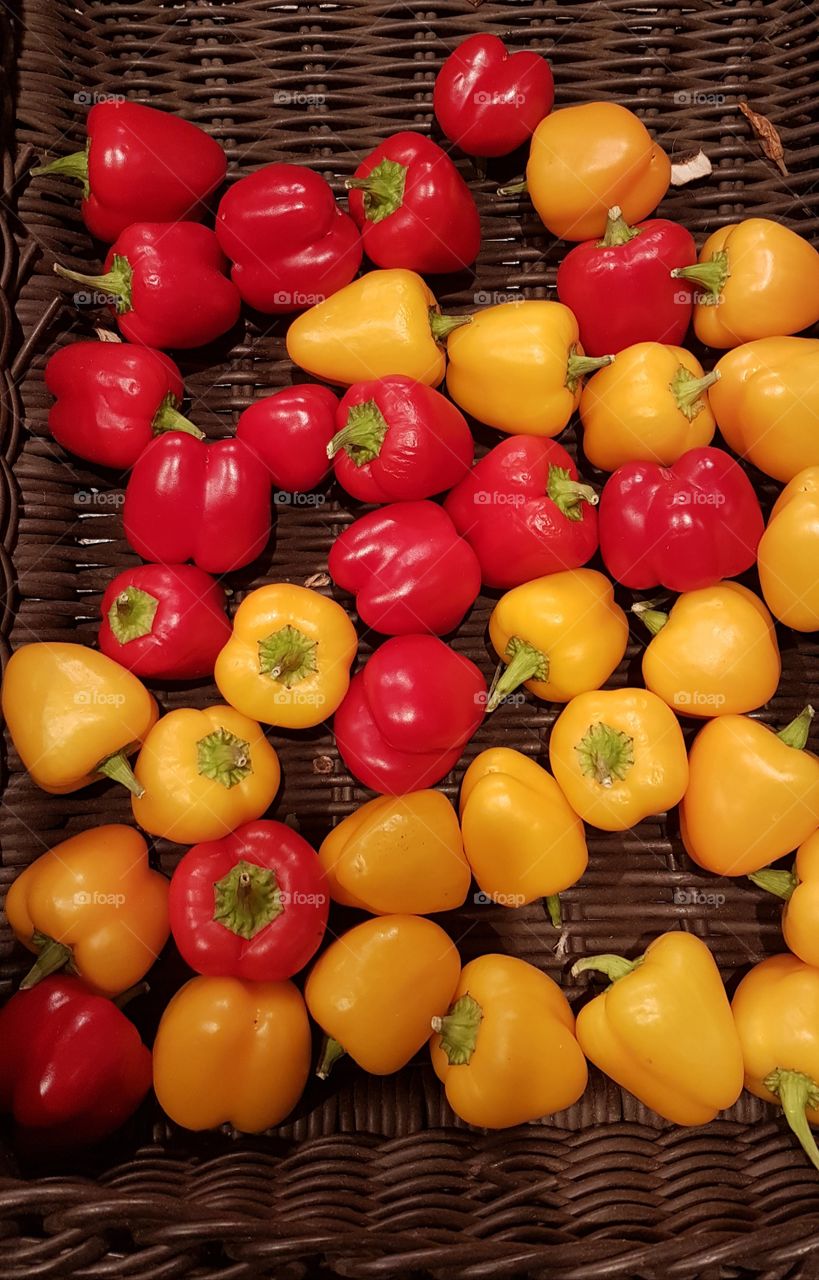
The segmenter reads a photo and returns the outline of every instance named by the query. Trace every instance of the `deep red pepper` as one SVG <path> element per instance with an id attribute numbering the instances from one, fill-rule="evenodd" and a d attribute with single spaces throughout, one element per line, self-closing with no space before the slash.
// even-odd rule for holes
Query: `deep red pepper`
<path id="1" fill-rule="evenodd" d="M 346 491 L 363 502 L 374 503 L 425 499 L 452 487 L 467 475 L 474 455 L 474 441 L 462 412 L 439 392 L 402 375 L 391 375 L 371 381 L 356 383 L 347 390 L 337 410 L 337 431 L 327 451 L 334 460 L 336 478 Z"/>
<path id="2" fill-rule="evenodd" d="M 426 631 L 443 636 L 456 627 L 474 602 L 480 589 L 481 574 L 478 559 L 466 540 L 459 535 L 447 513 L 436 502 L 422 501 L 392 504 L 361 516 L 336 539 L 328 556 L 328 570 L 336 585 L 355 594 L 357 612 L 366 625 L 386 635 L 405 635 Z"/>
<path id="3" fill-rule="evenodd" d="M 204 442 L 180 433 L 170 433 L 153 441 L 139 458 L 132 471 L 126 490 L 123 514 L 125 534 L 130 545 L 144 560 L 175 565 L 190 560 L 209 573 L 225 573 L 250 563 L 263 551 L 271 531 L 270 482 L 266 468 L 247 446 L 235 439 Z"/>
<path id="4" fill-rule="evenodd" d="M 335 714 L 334 729 L 339 752 L 350 772 L 366 786 L 378 792 L 398 795 L 433 786 L 454 767 L 484 716 L 487 695 L 486 682 L 476 665 L 432 635 L 409 635 L 390 638 L 370 657 L 363 670 L 353 678 L 348 693 Z"/>
<path id="5" fill-rule="evenodd" d="M 678 223 L 656 218 L 629 227 L 616 207 L 609 211 L 607 228 L 602 240 L 580 243 L 563 258 L 557 273 L 558 298 L 573 311 L 578 321 L 581 342 L 586 355 L 595 356 L 618 352 L 636 343 L 654 341 L 669 345 L 681 345 L 692 318 L 693 287 L 671 276 L 673 270 L 697 262 L 696 246 L 690 232 Z"/>
<path id="6" fill-rule="evenodd" d="M 65 279 L 84 285 L 93 292 L 74 295 L 79 300 L 108 305 L 127 341 L 163 349 L 190 349 L 208 344 L 229 330 L 238 319 L 242 303 L 238 290 L 226 274 L 228 265 L 213 231 L 194 222 L 162 223 L 134 223 L 119 235 L 106 256 L 104 273 L 96 276 L 70 271 L 55 263 L 55 271 Z"/>
<path id="7" fill-rule="evenodd" d="M 113 242 L 125 228 L 136 222 L 170 222 L 201 219 L 208 213 L 204 204 L 225 178 L 227 160 L 222 147 L 199 127 L 172 114 L 130 101 L 96 103 L 87 116 L 87 148 L 31 171 L 32 175 L 61 174 L 83 182 L 82 216 L 90 233 L 105 242 Z"/>
<path id="8" fill-rule="evenodd" d="M 501 39 L 493 34 L 478 34 L 464 39 L 445 60 L 436 79 L 433 92 L 433 106 L 436 117 L 445 135 L 470 156 L 494 157 L 508 154 L 526 141 L 542 119 L 550 113 L 554 98 L 554 82 L 548 62 L 538 54 L 526 50 L 511 54 Z"/>
<path id="9" fill-rule="evenodd" d="M 346 181 L 351 215 L 362 232 L 364 251 L 373 263 L 382 268 L 406 268 L 429 274 L 459 271 L 474 262 L 480 249 L 480 220 L 473 196 L 452 161 L 438 145 L 417 132 L 400 132 L 386 139 L 359 165 L 353 178 Z"/>
<path id="10" fill-rule="evenodd" d="M 629 463 L 615 470 L 605 485 L 600 502 L 600 535 L 602 556 L 610 575 L 631 589 L 648 589 L 659 585 L 677 593 L 707 587 L 742 573 L 753 565 L 764 524 L 759 503 L 748 476 L 725 451 L 711 446 L 688 451 L 668 469 L 652 463 Z"/>
<path id="11" fill-rule="evenodd" d="M 299 384 L 279 391 L 256 401 L 240 414 L 235 434 L 266 464 L 272 483 L 279 489 L 293 493 L 307 492 L 320 484 L 330 469 L 327 448 L 336 430 L 338 399 L 328 388 L 315 384 Z"/>
<path id="12" fill-rule="evenodd" d="M 152 1076 L 151 1057 L 136 1028 L 110 999 L 93 993 L 77 978 L 56 974 L 13 996 L 0 1011 L 0 1111 L 12 1114 L 20 1143 L 41 1150 L 89 1145 L 111 1134 L 129 1118 L 149 1091 Z"/>
<path id="13" fill-rule="evenodd" d="M 578 482 L 578 472 L 568 453 L 557 441 L 548 438 L 517 436 L 502 441 L 485 455 L 445 499 L 445 509 L 478 556 L 485 586 L 509 588 L 551 573 L 582 566 L 593 556 L 598 544 L 596 494 L 590 486 Z"/>

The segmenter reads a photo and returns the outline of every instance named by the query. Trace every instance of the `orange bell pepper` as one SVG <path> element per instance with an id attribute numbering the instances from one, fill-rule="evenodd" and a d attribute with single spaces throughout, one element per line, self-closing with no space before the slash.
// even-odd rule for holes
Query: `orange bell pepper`
<path id="1" fill-rule="evenodd" d="M 773 614 L 789 628 L 802 632 L 819 631 L 819 483 L 819 465 L 798 473 L 782 491 L 773 508 L 758 548 L 758 571 L 763 595 Z M 819 439 L 819 417 L 815 431 Z"/>
<path id="2" fill-rule="evenodd" d="M 788 949 L 806 963 L 819 967 L 819 828 L 798 847 L 792 870 L 788 871 L 766 867 L 748 876 L 753 883 L 783 899 L 782 926 L 783 935 Z"/>

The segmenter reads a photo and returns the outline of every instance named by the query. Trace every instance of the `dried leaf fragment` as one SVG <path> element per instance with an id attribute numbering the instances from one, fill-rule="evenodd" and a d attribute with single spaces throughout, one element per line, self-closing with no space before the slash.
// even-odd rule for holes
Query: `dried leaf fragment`
<path id="1" fill-rule="evenodd" d="M 784 148 L 778 131 L 767 117 L 752 110 L 746 102 L 739 102 L 739 109 L 749 122 L 752 128 L 760 139 L 763 152 L 777 167 L 782 175 L 788 177 L 789 173 L 784 160 Z"/>

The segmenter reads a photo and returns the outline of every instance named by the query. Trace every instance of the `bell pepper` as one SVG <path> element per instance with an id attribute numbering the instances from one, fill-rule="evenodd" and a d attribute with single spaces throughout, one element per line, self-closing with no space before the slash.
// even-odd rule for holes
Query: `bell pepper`
<path id="1" fill-rule="evenodd" d="M 762 593 L 773 614 L 789 628 L 802 632 L 819 631 L 819 575 L 816 568 L 819 563 L 819 465 L 799 472 L 782 491 L 773 508 L 767 526 L 758 546 L 758 569 Z"/>
<path id="2" fill-rule="evenodd" d="M 72 271 L 56 263 L 53 270 L 66 280 L 85 286 L 93 293 L 75 293 L 76 302 L 97 302 L 108 306 L 125 340 L 154 348 L 189 349 L 209 344 L 231 329 L 239 318 L 241 303 L 239 292 L 226 273 L 228 265 L 213 231 L 196 223 L 183 221 L 171 223 L 134 222 L 118 235 L 105 259 L 103 274 L 94 275 Z"/>
<path id="3" fill-rule="evenodd" d="M 368 503 L 425 499 L 455 485 L 468 474 L 474 455 L 474 441 L 464 416 L 441 393 L 422 383 L 397 374 L 352 385 L 343 397 L 337 411 L 337 430 L 326 451 L 333 460 L 336 479 L 351 496 Z"/>
<path id="4" fill-rule="evenodd" d="M 426 789 L 400 797 L 383 796 L 363 804 L 334 827 L 321 844 L 318 855 L 325 872 L 331 898 L 342 905 L 353 907 L 378 915 L 402 912 L 420 916 L 453 909 L 464 903 L 471 881 L 470 867 L 465 856 L 457 816 L 448 799 L 441 792 Z"/>
<path id="5" fill-rule="evenodd" d="M 17 939 L 38 957 L 34 965 L 20 985 L 23 990 L 64 968 L 82 978 L 88 987 L 102 995 L 114 996 L 137 984 L 153 965 L 169 936 L 167 878 L 149 867 L 147 846 L 142 836 L 130 827 L 116 824 L 95 827 L 57 844 L 24 869 L 11 884 L 4 904 L 8 921 Z"/>
<path id="6" fill-rule="evenodd" d="M 285 337 L 288 357 L 316 378 L 343 386 L 396 374 L 436 387 L 443 381 L 446 358 L 443 342 L 453 329 L 471 322 L 472 316 L 443 316 L 432 293 L 419 274 L 403 269 L 370 271 L 329 298 L 300 315 L 291 324 Z"/>
<path id="7" fill-rule="evenodd" d="M 673 269 L 672 278 L 692 281 L 702 289 L 695 295 L 694 330 L 699 340 L 708 346 L 724 349 L 762 338 L 796 334 L 819 321 L 819 253 L 808 241 L 778 221 L 762 218 L 750 218 L 718 229 L 704 242 L 697 264 Z"/>
<path id="8" fill-rule="evenodd" d="M 267 467 L 272 484 L 279 489 L 291 493 L 303 493 L 313 489 L 322 482 L 330 469 L 327 448 L 336 430 L 337 397 L 328 388 L 313 384 L 302 384 L 282 389 L 253 403 L 239 416 L 235 434 Z"/>
<path id="9" fill-rule="evenodd" d="M 317 1074 L 325 1080 L 336 1060 L 345 1053 L 369 1074 L 389 1075 L 403 1067 L 427 1042 L 432 1017 L 445 1011 L 458 981 L 460 962 L 457 950 L 441 927 L 422 917 L 398 913 L 365 921 L 342 935 L 325 950 L 313 966 L 304 988 L 308 1011 L 326 1035 Z"/>
<path id="10" fill-rule="evenodd" d="M 159 1104 L 173 1122 L 195 1132 L 229 1124 L 242 1133 L 259 1133 L 283 1121 L 298 1103 L 309 1075 L 311 1047 L 309 1020 L 301 994 L 291 982 L 249 982 L 236 977 L 197 977 L 189 981 L 171 998 L 158 1027 L 153 1052 L 153 1084 Z"/>
<path id="11" fill-rule="evenodd" d="M 203 219 L 207 213 L 207 200 L 225 179 L 227 160 L 222 147 L 198 126 L 172 114 L 136 102 L 123 100 L 98 102 L 91 109 L 86 120 L 87 142 L 85 149 L 31 170 L 31 175 L 52 174 L 73 178 L 83 184 L 82 217 L 91 235 L 110 244 L 131 224 L 145 221 L 171 223 L 186 219 Z"/>
<path id="12" fill-rule="evenodd" d="M 364 249 L 370 260 L 379 268 L 406 268 L 426 275 L 461 271 L 475 261 L 481 245 L 480 219 L 472 193 L 448 155 L 432 140 L 417 132 L 403 131 L 385 138 L 359 165 L 352 179 L 345 180 L 351 216 L 361 233 Z"/>
<path id="13" fill-rule="evenodd" d="M 572 977 L 582 972 L 601 972 L 612 982 L 606 991 L 586 1004 L 577 1017 L 577 1038 L 584 1053 L 600 1070 L 664 1118 L 682 1126 L 698 1126 L 713 1120 L 718 1112 L 735 1104 L 743 1088 L 743 1062 L 741 1048 L 720 974 L 708 947 L 691 933 L 676 931 L 662 934 L 651 943 L 644 954 L 632 962 L 618 955 L 587 956 L 573 965 Z"/>
<path id="14" fill-rule="evenodd" d="M 444 507 L 461 535 L 469 542 L 478 557 L 485 586 L 511 588 L 542 576 L 583 565 L 594 555 L 598 544 L 596 505 L 599 498 L 591 486 L 580 483 L 574 462 L 561 444 L 549 439 L 522 436 L 502 441 L 480 459 L 469 474 L 447 496 Z"/>
<path id="15" fill-rule="evenodd" d="M 652 692 L 634 687 L 581 693 L 566 706 L 553 726 L 548 747 L 552 771 L 573 810 L 590 825 L 609 831 L 627 831 L 645 818 L 669 810 L 683 798 L 688 782 L 688 765 L 684 741 L 677 719 L 665 703 Z"/>
<path id="16" fill-rule="evenodd" d="M 463 39 L 443 62 L 433 87 L 433 110 L 443 133 L 469 155 L 479 157 L 505 156 L 527 141 L 540 121 L 551 112 L 554 99 L 554 82 L 549 63 L 539 54 L 527 50 L 511 53 L 497 35 L 484 32 Z"/>
<path id="17" fill-rule="evenodd" d="M 231 636 L 231 626 L 225 612 L 225 592 L 221 585 L 195 565 L 162 565 L 148 564 L 125 570 L 117 575 L 106 588 L 100 607 L 102 619 L 98 635 L 98 644 L 102 652 L 142 678 L 165 680 L 196 679 L 212 675 L 217 654 Z"/>
<path id="18" fill-rule="evenodd" d="M 159 350 L 117 342 L 88 341 L 74 343 L 57 350 L 46 363 L 44 375 L 48 389 L 57 400 L 49 411 L 48 427 L 56 442 L 80 458 L 122 471 L 131 467 L 154 436 L 170 431 L 182 431 L 201 439 L 205 434 L 178 411 L 184 391 L 181 374 L 171 359 Z"/>
<path id="19" fill-rule="evenodd" d="M 583 450 L 589 461 L 601 470 L 612 471 L 627 463 L 646 462 L 670 466 L 691 450 L 709 445 L 715 433 L 714 415 L 709 404 L 709 391 L 720 377 L 716 371 L 705 374 L 698 360 L 683 348 L 652 342 L 644 342 L 619 351 L 616 365 L 596 373 L 583 389 L 579 409 L 583 432 Z"/>
<path id="20" fill-rule="evenodd" d="M 668 613 L 639 603 L 631 607 L 653 636 L 644 653 L 641 667 L 646 686 L 679 714 L 700 718 L 748 712 L 765 704 L 776 693 L 781 673 L 781 661 L 773 620 L 761 600 L 747 588 L 732 581 L 680 595 Z"/>
<path id="21" fill-rule="evenodd" d="M 230 977 L 259 982 L 280 982 L 302 969 L 314 955 L 325 933 L 328 913 L 328 893 L 323 871 L 315 851 L 300 835 L 281 822 L 263 820 L 245 824 L 221 840 L 195 845 L 179 862 L 172 877 L 168 902 L 172 935 L 183 960 L 198 973 L 212 977 Z"/>
<path id="22" fill-rule="evenodd" d="M 587 1082 L 587 1065 L 575 1036 L 575 1021 L 564 994 L 550 977 L 523 960 L 507 955 L 485 953 L 464 967 L 447 1014 L 433 1018 L 430 1048 L 433 1068 L 444 1085 L 448 1104 L 463 1121 L 481 1128 L 500 1129 L 532 1121 L 570 1107 L 583 1095 Z"/>
<path id="23" fill-rule="evenodd" d="M 60 642 L 31 643 L 16 650 L 8 662 L 2 684 L 2 713 L 17 753 L 33 780 L 44 790 L 56 794 L 70 793 L 108 776 L 138 794 L 141 788 L 128 763 L 128 756 L 136 750 L 156 721 L 159 710 L 153 697 L 135 676 L 108 657 L 83 645 Z"/>
<path id="24" fill-rule="evenodd" d="M 749 879 L 756 885 L 784 900 L 781 923 L 784 940 L 790 951 L 807 965 L 819 966 L 819 828 L 800 845 L 791 871 L 774 869 L 766 867 L 749 875 Z"/>
<path id="25" fill-rule="evenodd" d="M 749 478 L 724 450 L 708 447 L 689 450 L 668 468 L 647 461 L 621 465 L 608 479 L 600 498 L 600 551 L 608 572 L 627 588 L 640 590 L 660 585 L 673 592 L 685 592 L 714 585 L 722 579 L 736 576 L 752 566 L 764 525 L 760 505 Z"/>
<path id="26" fill-rule="evenodd" d="M 693 288 L 670 277 L 671 270 L 696 263 L 696 245 L 690 232 L 679 223 L 657 218 L 629 227 L 618 205 L 608 210 L 606 226 L 602 238 L 577 245 L 562 259 L 557 272 L 558 299 L 572 311 L 578 321 L 580 340 L 587 355 L 599 356 L 609 352 L 616 354 L 631 346 L 648 342 L 680 346 L 692 320 Z"/>
<path id="27" fill-rule="evenodd" d="M 452 333 L 448 341 L 447 390 L 456 403 L 478 420 L 507 433 L 517 435 L 555 436 L 562 432 L 579 402 L 583 376 L 612 362 L 610 354 L 594 358 L 583 355 L 576 321 L 569 309 L 556 302 L 529 300 L 488 307 L 476 313 L 470 325 Z"/>
<path id="28" fill-rule="evenodd" d="M 680 831 L 687 853 L 697 864 L 722 876 L 736 876 L 755 872 L 793 850 L 813 832 L 819 822 L 819 758 L 805 749 L 814 709 L 808 707 L 778 734 L 763 724 L 746 716 L 727 715 L 708 721 L 695 738 L 689 754 L 690 780 L 680 807 Z"/>
<path id="29" fill-rule="evenodd" d="M 0 1111 L 13 1116 L 17 1142 L 28 1150 L 50 1151 L 88 1146 L 112 1134 L 135 1112 L 151 1086 L 151 1057 L 136 1028 L 110 999 L 94 993 L 76 977 L 53 975 L 31 989 L 18 992 L 0 1010 L 0 1038 L 4 1047 L 0 1060 Z"/>
<path id="30" fill-rule="evenodd" d="M 579 569 L 550 574 L 521 585 L 502 595 L 489 618 L 490 641 L 506 667 L 495 679 L 486 709 L 490 712 L 522 685 L 544 701 L 568 702 L 577 694 L 599 688 L 609 678 L 624 656 L 628 640 L 628 623 L 625 614 L 615 601 L 610 581 L 595 570 Z"/>
<path id="31" fill-rule="evenodd" d="M 242 567 L 258 557 L 266 545 L 271 531 L 270 482 L 267 469 L 249 447 L 235 438 L 206 442 L 175 432 L 154 440 L 137 460 L 127 483 L 123 512 L 124 533 L 130 545 L 144 559 L 169 565 L 191 560 L 208 573 L 223 573 Z"/>
<path id="32" fill-rule="evenodd" d="M 134 768 L 144 793 L 131 799 L 135 819 L 146 832 L 186 845 L 223 838 L 244 823 L 258 819 L 271 804 L 280 784 L 280 769 L 277 754 L 267 741 L 259 725 L 228 706 L 211 705 L 202 710 L 181 707 L 163 716 L 146 738 Z"/>
<path id="33" fill-rule="evenodd" d="M 815 377 L 819 352 L 819 340 L 791 337 L 761 339 L 746 343 L 722 356 L 716 367 L 721 379 L 711 392 L 711 405 L 723 437 L 731 449 L 777 480 L 789 483 L 803 468 L 819 466 L 819 380 Z"/>
<path id="34" fill-rule="evenodd" d="M 336 712 L 334 726 L 337 747 L 344 763 L 356 779 L 376 792 L 398 795 L 432 786 L 453 769 L 484 716 L 487 684 L 475 664 L 431 635 L 403 635 L 385 640 L 351 682 L 349 690 Z"/>
<path id="35" fill-rule="evenodd" d="M 583 826 L 552 776 L 533 760 L 513 749 L 497 747 L 483 751 L 472 761 L 463 778 L 460 796 L 460 816 L 465 854 L 482 894 L 501 906 L 518 907 L 545 897 L 555 925 L 560 922 L 558 893 L 579 881 L 587 866 L 588 856 Z"/>
<path id="36" fill-rule="evenodd" d="M 272 583 L 251 592 L 244 598 L 235 615 L 232 636 L 216 660 L 215 679 L 222 696 L 242 713 L 267 724 L 293 729 L 311 728 L 327 719 L 336 709 L 347 692 L 358 642 L 355 630 L 343 609 L 334 601 L 311 589 L 286 583 Z"/>

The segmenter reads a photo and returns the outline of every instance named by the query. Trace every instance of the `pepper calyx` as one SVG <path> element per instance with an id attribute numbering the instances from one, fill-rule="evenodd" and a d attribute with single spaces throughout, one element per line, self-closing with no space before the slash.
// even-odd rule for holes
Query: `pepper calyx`
<path id="1" fill-rule="evenodd" d="M 139 799 L 144 793 L 144 788 L 139 782 L 134 774 L 129 762 L 126 749 L 123 749 L 103 759 L 96 767 L 95 773 L 99 773 L 125 786 Z"/>
<path id="2" fill-rule="evenodd" d="M 440 1046 L 452 1066 L 468 1065 L 475 1050 L 479 1027 L 483 1017 L 483 1010 L 477 1001 L 467 992 L 453 1003 L 446 1015 L 432 1017 L 431 1024 L 433 1032 L 439 1034 L 441 1038 Z"/>
<path id="3" fill-rule="evenodd" d="M 169 392 L 161 402 L 151 423 L 151 429 L 154 436 L 168 432 L 183 432 L 201 440 L 205 438 L 205 433 L 178 410 L 179 401 Z"/>
<path id="4" fill-rule="evenodd" d="M 707 293 L 698 296 L 695 300 L 703 305 L 718 305 L 721 301 L 722 292 L 727 281 L 730 277 L 728 254 L 726 250 L 717 250 L 708 261 L 673 269 L 670 273 L 672 278 L 690 280 L 703 286 Z"/>
<path id="5" fill-rule="evenodd" d="M 43 979 L 61 970 L 76 974 L 77 970 L 73 961 L 73 953 L 71 947 L 35 929 L 32 935 L 31 942 L 38 952 L 36 961 L 20 983 L 20 990 L 30 989 Z"/>
<path id="6" fill-rule="evenodd" d="M 813 1166 L 819 1171 L 819 1151 L 806 1114 L 806 1110 L 819 1108 L 819 1084 L 810 1077 L 798 1071 L 778 1067 L 764 1079 L 763 1084 L 778 1100 L 788 1123 Z"/>
<path id="7" fill-rule="evenodd" d="M 365 215 L 368 221 L 375 224 L 394 214 L 403 205 L 406 179 L 408 170 L 406 166 L 385 157 L 364 177 L 347 179 L 344 184 L 346 190 L 361 190 Z"/>
<path id="8" fill-rule="evenodd" d="M 133 273 L 128 259 L 122 255 L 115 255 L 112 260 L 111 268 L 106 272 L 95 276 L 71 271 L 63 267 L 58 263 L 54 264 L 54 272 L 66 280 L 86 285 L 100 295 L 96 305 L 113 305 L 120 316 L 132 310 L 132 281 Z"/>
<path id="9" fill-rule="evenodd" d="M 332 460 L 342 448 L 354 464 L 360 468 L 378 457 L 390 426 L 373 399 L 351 406 L 348 415 L 346 425 L 331 438 L 326 450 L 328 458 Z"/>
<path id="10" fill-rule="evenodd" d="M 598 241 L 596 248 L 618 247 L 628 243 L 641 234 L 641 228 L 629 225 L 623 216 L 620 206 L 614 206 L 608 210 L 606 227 L 602 239 Z"/>
<path id="11" fill-rule="evenodd" d="M 284 904 L 275 871 L 241 859 L 218 881 L 214 882 L 214 905 L 213 920 L 244 940 L 251 940 L 284 912 Z"/>
<path id="12" fill-rule="evenodd" d="M 547 485 L 547 494 L 566 518 L 572 521 L 580 521 L 583 517 L 583 502 L 595 507 L 599 502 L 599 496 L 591 486 L 572 479 L 569 470 L 550 463 Z"/>
<path id="13" fill-rule="evenodd" d="M 250 752 L 250 744 L 222 727 L 220 727 L 197 741 L 197 769 L 200 776 L 216 781 L 226 789 L 230 789 L 241 782 L 253 772 Z"/>
<path id="14" fill-rule="evenodd" d="M 520 686 L 530 680 L 547 681 L 549 677 L 549 660 L 547 655 L 528 642 L 517 636 L 511 636 L 505 650 L 505 656 L 510 660 L 505 670 L 501 670 L 493 683 L 486 706 L 487 713 L 494 711 L 500 703 Z"/>
<path id="15" fill-rule="evenodd" d="M 689 422 L 693 421 L 707 404 L 702 394 L 720 379 L 721 373 L 715 369 L 701 377 L 695 375 L 683 365 L 679 365 L 669 385 L 670 390 L 677 406 Z"/>
<path id="16" fill-rule="evenodd" d="M 288 624 L 257 642 L 260 674 L 268 676 L 288 689 L 318 671 L 317 649 L 318 641 L 312 640 L 296 627 Z"/>
<path id="17" fill-rule="evenodd" d="M 614 783 L 625 779 L 634 763 L 633 737 L 601 721 L 590 725 L 585 734 L 575 746 L 581 772 L 606 788 L 612 787 Z"/>
<path id="18" fill-rule="evenodd" d="M 108 612 L 107 616 L 110 628 L 117 641 L 123 645 L 151 633 L 159 602 L 158 598 L 131 584 L 116 596 Z"/>
<path id="19" fill-rule="evenodd" d="M 91 193 L 88 172 L 88 160 L 90 145 L 90 138 L 83 150 L 56 159 L 48 164 L 34 167 L 30 171 L 30 176 L 58 175 L 67 177 L 81 182 L 83 199 L 87 200 Z"/>

